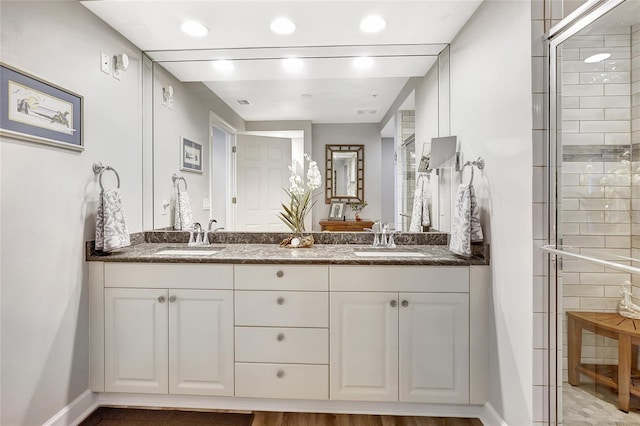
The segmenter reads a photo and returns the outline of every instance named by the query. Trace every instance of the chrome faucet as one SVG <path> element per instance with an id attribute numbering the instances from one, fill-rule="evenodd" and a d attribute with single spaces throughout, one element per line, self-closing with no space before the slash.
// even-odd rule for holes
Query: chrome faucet
<path id="1" fill-rule="evenodd" d="M 217 223 L 217 220 L 215 219 L 210 219 L 208 225 L 208 231 L 211 231 L 212 229 L 212 225 L 213 223 Z"/>
<path id="2" fill-rule="evenodd" d="M 367 229 L 367 231 L 374 233 L 374 238 L 373 247 L 382 248 L 395 248 L 396 246 L 393 238 L 395 231 L 390 224 L 383 224 L 380 220 L 376 220 L 371 230 Z"/>
<path id="3" fill-rule="evenodd" d="M 188 246 L 197 246 L 201 245 L 208 244 L 203 242 L 203 233 L 206 238 L 206 233 L 204 232 L 202 227 L 200 223 L 196 222 L 192 225 L 192 229 L 190 232 L 190 237 L 189 241 Z M 193 238 L 195 233 L 195 239 Z"/>

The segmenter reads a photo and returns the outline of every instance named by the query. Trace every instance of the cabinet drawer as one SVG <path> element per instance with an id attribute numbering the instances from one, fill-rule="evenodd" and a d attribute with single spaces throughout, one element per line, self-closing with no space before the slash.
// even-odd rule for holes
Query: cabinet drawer
<path id="1" fill-rule="evenodd" d="M 257 364 L 235 363 L 235 396 L 242 397 L 283 398 L 300 399 L 313 399 L 324 400 L 328 399 L 328 365 L 265 364 Z"/>
<path id="2" fill-rule="evenodd" d="M 235 288 L 242 290 L 281 290 L 304 291 L 328 291 L 328 266 L 314 265 L 239 265 L 235 267 Z"/>
<path id="3" fill-rule="evenodd" d="M 104 287 L 154 288 L 218 289 L 233 289 L 233 265 L 207 264 L 174 264 L 152 263 L 105 263 L 104 270 Z"/>
<path id="4" fill-rule="evenodd" d="M 328 329 L 308 328 L 281 328 L 259 327 L 235 327 L 235 359 L 239 362 L 284 363 L 309 364 L 328 364 Z"/>
<path id="5" fill-rule="evenodd" d="M 300 292 L 278 291 L 235 291 L 235 326 L 264 326 L 287 327 L 328 327 L 328 292 Z"/>
<path id="6" fill-rule="evenodd" d="M 332 265 L 330 269 L 331 291 L 397 292 L 431 292 L 460 293 L 469 292 L 469 266 L 392 266 L 388 265 L 366 266 Z"/>

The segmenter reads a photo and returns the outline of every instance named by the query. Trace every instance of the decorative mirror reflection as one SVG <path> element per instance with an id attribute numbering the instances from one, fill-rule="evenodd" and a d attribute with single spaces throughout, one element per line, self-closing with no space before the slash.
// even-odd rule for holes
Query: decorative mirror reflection
<path id="1" fill-rule="evenodd" d="M 356 202 L 364 202 L 364 145 L 325 145 L 325 157 L 326 161 L 325 172 L 326 179 L 325 200 L 327 204 L 333 201 Z"/>

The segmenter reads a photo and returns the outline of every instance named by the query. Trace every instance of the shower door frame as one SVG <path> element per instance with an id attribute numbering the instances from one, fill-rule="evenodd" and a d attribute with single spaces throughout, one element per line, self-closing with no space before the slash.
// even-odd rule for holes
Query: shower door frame
<path id="1" fill-rule="evenodd" d="M 546 159 L 547 177 L 548 210 L 546 217 L 548 221 L 547 244 L 562 247 L 562 239 L 560 210 L 561 200 L 561 177 L 562 151 L 559 145 L 558 132 L 562 130 L 559 124 L 561 119 L 558 115 L 558 84 L 562 83 L 557 73 L 558 48 L 564 42 L 627 0 L 588 0 L 547 32 L 544 37 L 545 41 L 545 55 L 547 62 L 545 72 L 548 77 L 549 93 L 545 118 L 548 147 Z M 547 353 L 548 367 L 545 373 L 548 385 L 546 394 L 548 405 L 548 424 L 558 424 L 558 415 L 562 409 L 558 395 L 562 390 L 562 317 L 563 313 L 558 283 L 559 273 L 562 268 L 562 258 L 547 254 L 545 258 L 548 273 L 547 278 L 548 290 L 546 304 L 548 315 Z"/>

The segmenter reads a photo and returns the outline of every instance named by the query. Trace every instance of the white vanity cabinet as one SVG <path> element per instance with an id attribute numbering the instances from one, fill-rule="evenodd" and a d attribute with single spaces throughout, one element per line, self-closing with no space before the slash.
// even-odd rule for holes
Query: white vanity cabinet
<path id="1" fill-rule="evenodd" d="M 102 269 L 102 289 L 94 288 L 99 280 L 92 279 L 92 333 L 91 337 L 92 353 L 91 389 L 95 391 L 198 395 L 232 396 L 234 392 L 233 323 L 233 267 L 229 265 L 185 265 L 112 263 L 91 270 Z M 104 314 L 102 330 L 93 327 L 93 318 Z M 103 331 L 104 347 L 100 343 L 100 331 Z M 99 359 L 101 353 L 104 359 L 102 370 Z"/>
<path id="2" fill-rule="evenodd" d="M 235 353 L 236 397 L 305 399 L 326 400 L 328 396 L 329 325 L 328 266 L 302 265 L 236 265 L 235 270 Z"/>
<path id="3" fill-rule="evenodd" d="M 370 266 L 365 268 L 355 266 L 331 266 L 330 363 L 330 398 L 335 400 L 390 401 L 454 403 L 469 403 L 469 329 L 469 267 Z"/>
<path id="4" fill-rule="evenodd" d="M 489 266 L 454 266 L 158 263 L 93 262 L 89 263 L 90 333 L 90 388 L 116 405 L 139 401 L 142 396 L 158 406 L 201 404 L 204 396 L 233 396 L 232 405 L 245 409 L 271 409 L 274 399 L 286 409 L 288 400 L 309 400 L 289 403 L 311 404 L 309 409 L 369 410 L 372 414 L 396 410 L 412 412 L 413 403 L 481 406 L 487 401 L 488 347 Z M 206 403 L 224 410 L 230 399 L 208 398 Z"/>

